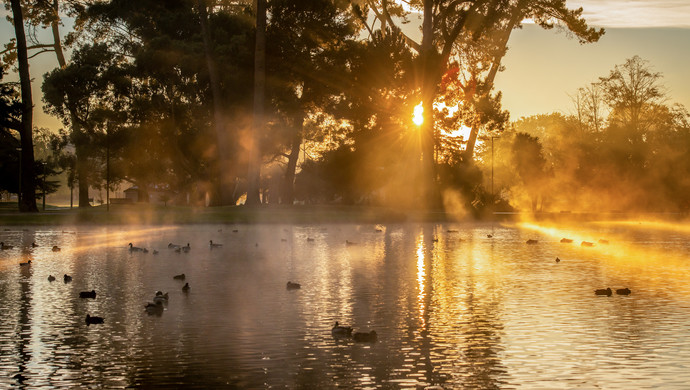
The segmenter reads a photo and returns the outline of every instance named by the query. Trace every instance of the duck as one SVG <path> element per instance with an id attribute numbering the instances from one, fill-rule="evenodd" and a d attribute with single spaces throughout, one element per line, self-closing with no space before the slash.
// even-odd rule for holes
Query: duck
<path id="1" fill-rule="evenodd" d="M 595 295 L 606 296 L 610 296 L 612 295 L 612 291 L 611 288 L 607 288 L 605 289 L 599 289 L 595 290 Z"/>
<path id="2" fill-rule="evenodd" d="M 457 233 L 460 231 L 453 229 L 449 229 L 448 228 L 447 233 Z"/>
<path id="3" fill-rule="evenodd" d="M 188 293 L 190 289 L 190 287 L 188 283 L 184 283 L 186 284 L 182 287 L 182 290 L 184 293 Z"/>
<path id="4" fill-rule="evenodd" d="M 4 242 L 0 242 L 0 249 L 3 250 L 7 250 L 12 249 L 15 247 L 10 245 L 5 245 L 5 243 Z"/>
<path id="5" fill-rule="evenodd" d="M 237 233 L 240 231 L 237 229 L 233 229 L 232 231 L 233 233 Z"/>
<path id="6" fill-rule="evenodd" d="M 621 295 L 629 295 L 631 294 L 631 290 L 630 289 L 626 287 L 627 288 L 617 289 L 616 290 L 616 294 Z"/>
<path id="7" fill-rule="evenodd" d="M 556 257 L 555 262 L 558 263 L 561 261 L 559 257 Z"/>
<path id="8" fill-rule="evenodd" d="M 307 238 L 307 242 L 314 242 L 315 240 L 314 238 L 308 237 Z"/>
<path id="9" fill-rule="evenodd" d="M 27 266 L 31 265 L 31 260 L 26 261 L 28 262 L 22 262 L 18 264 L 21 266 Z"/>
<path id="10" fill-rule="evenodd" d="M 377 335 L 376 331 L 373 330 L 369 332 L 358 332 L 354 333 L 353 338 L 355 342 L 376 342 L 377 340 Z"/>
<path id="11" fill-rule="evenodd" d="M 65 284 L 66 283 L 67 283 L 72 281 L 72 277 L 66 274 L 65 273 L 63 279 Z"/>
<path id="12" fill-rule="evenodd" d="M 168 302 L 168 295 L 167 291 L 164 295 L 161 291 L 157 291 L 155 296 L 153 299 L 154 303 L 159 303 L 157 302 L 166 303 Z"/>
<path id="13" fill-rule="evenodd" d="M 378 233 L 382 233 L 383 231 L 383 229 L 379 228 L 375 229 L 375 232 Z"/>
<path id="14" fill-rule="evenodd" d="M 173 279 L 176 280 L 180 280 L 184 281 L 186 277 L 185 273 L 173 276 Z"/>
<path id="15" fill-rule="evenodd" d="M 562 243 L 572 243 L 573 241 L 572 239 L 564 238 L 563 238 L 559 241 Z"/>
<path id="16" fill-rule="evenodd" d="M 182 247 L 183 248 L 181 248 L 183 252 L 188 253 L 191 249 L 190 245 L 188 242 L 187 245 Z"/>
<path id="17" fill-rule="evenodd" d="M 581 246 L 588 247 L 592 247 L 595 245 L 591 242 L 585 241 L 582 241 Z"/>
<path id="18" fill-rule="evenodd" d="M 487 238 L 491 238 L 494 236 L 491 234 L 487 234 Z"/>
<path id="19" fill-rule="evenodd" d="M 345 241 L 347 242 L 345 242 L 347 246 L 351 246 L 356 245 L 358 244 L 356 242 L 352 242 L 348 240 Z"/>
<path id="20" fill-rule="evenodd" d="M 95 290 L 90 290 L 92 291 L 88 291 L 80 292 L 79 295 L 80 298 L 89 298 L 94 299 L 96 298 L 96 294 Z"/>
<path id="21" fill-rule="evenodd" d="M 301 285 L 297 283 L 294 283 L 290 281 L 288 281 L 286 287 L 289 290 L 296 289 L 300 289 L 301 287 Z"/>
<path id="22" fill-rule="evenodd" d="M 38 245 L 34 242 L 32 242 L 31 247 L 34 248 L 39 247 L 39 245 Z"/>
<path id="23" fill-rule="evenodd" d="M 214 244 L 212 240 L 209 240 L 210 249 L 211 248 L 218 248 L 224 246 L 221 244 L 215 243 Z"/>
<path id="24" fill-rule="evenodd" d="M 531 245 L 537 244 L 538 242 L 538 240 L 532 239 L 528 239 L 526 242 L 526 244 Z"/>
<path id="25" fill-rule="evenodd" d="M 178 248 L 174 248 L 174 252 L 176 253 L 180 253 L 182 252 L 182 248 L 180 247 L 176 247 Z"/>
<path id="26" fill-rule="evenodd" d="M 50 275 L 49 275 L 47 279 L 48 279 L 49 282 L 53 282 L 56 278 L 54 276 Z"/>
<path id="27" fill-rule="evenodd" d="M 352 335 L 352 331 L 353 331 L 352 327 L 347 327 L 339 325 L 338 321 L 336 321 L 331 331 L 333 336 L 336 337 L 349 337 Z"/>
<path id="28" fill-rule="evenodd" d="M 181 246 L 177 244 L 173 244 L 172 242 L 168 244 L 168 248 L 171 249 L 176 249 L 181 247 Z"/>
<path id="29" fill-rule="evenodd" d="M 134 244 L 130 243 L 128 244 L 130 248 L 129 249 L 130 252 L 142 252 L 146 250 L 143 248 L 133 246 L 133 245 Z"/>
<path id="30" fill-rule="evenodd" d="M 285 238 L 281 238 L 281 242 L 287 242 L 287 239 Z"/>
<path id="31" fill-rule="evenodd" d="M 159 254 L 159 251 L 154 249 L 152 252 L 153 255 L 155 255 Z"/>
<path id="32" fill-rule="evenodd" d="M 87 313 L 85 320 L 87 326 L 91 324 L 103 324 L 104 322 L 104 318 L 102 317 L 95 316 L 91 316 L 88 314 Z"/>
<path id="33" fill-rule="evenodd" d="M 609 241 L 605 239 L 600 239 L 599 238 L 598 243 L 603 244 L 609 244 Z"/>
<path id="34" fill-rule="evenodd" d="M 145 253 L 149 253 L 149 250 L 145 248 L 143 248 L 142 252 Z"/>
<path id="35" fill-rule="evenodd" d="M 153 303 L 150 302 L 145 305 L 145 310 L 148 314 L 152 314 L 161 315 L 164 310 L 163 302 L 159 301 L 157 301 Z"/>
<path id="36" fill-rule="evenodd" d="M 60 252 L 61 250 L 61 248 L 56 245 L 52 247 L 52 251 L 55 252 Z"/>

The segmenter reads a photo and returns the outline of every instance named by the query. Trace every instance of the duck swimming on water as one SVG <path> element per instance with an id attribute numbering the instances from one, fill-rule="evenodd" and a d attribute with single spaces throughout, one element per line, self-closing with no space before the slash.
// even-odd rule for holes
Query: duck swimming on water
<path id="1" fill-rule="evenodd" d="M 133 243 L 129 243 L 129 251 L 132 252 L 142 252 L 147 251 L 143 248 L 133 246 Z"/>
<path id="2" fill-rule="evenodd" d="M 295 289 L 300 289 L 301 287 L 302 286 L 298 283 L 294 283 L 290 281 L 288 281 L 286 287 L 288 290 Z"/>
<path id="3" fill-rule="evenodd" d="M 336 321 L 333 327 L 331 332 L 334 337 L 350 337 L 352 334 L 353 329 L 352 327 L 348 327 L 342 326 Z"/>
<path id="4" fill-rule="evenodd" d="M 89 298 L 94 299 L 96 298 L 96 294 L 95 290 L 91 290 L 91 291 L 80 292 L 79 296 L 81 297 L 79 298 Z"/>
<path id="5" fill-rule="evenodd" d="M 91 324 L 103 324 L 104 322 L 104 318 L 95 316 L 91 316 L 88 314 L 87 313 L 85 320 L 87 326 Z"/>
<path id="6" fill-rule="evenodd" d="M 607 288 L 605 289 L 599 289 L 595 290 L 595 295 L 604 296 L 610 296 L 612 295 L 612 291 L 611 288 Z"/>
<path id="7" fill-rule="evenodd" d="M 631 290 L 630 289 L 626 287 L 627 288 L 617 289 L 616 292 L 619 295 L 629 295 L 631 294 Z"/>

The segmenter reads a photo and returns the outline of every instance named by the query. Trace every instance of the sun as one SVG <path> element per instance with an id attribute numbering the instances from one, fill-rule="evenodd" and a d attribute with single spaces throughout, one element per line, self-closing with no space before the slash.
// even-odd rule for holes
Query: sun
<path id="1" fill-rule="evenodd" d="M 424 111 L 422 102 L 421 102 L 416 106 L 414 108 L 413 117 L 412 119 L 414 124 L 418 126 L 421 126 L 424 121 L 423 112 Z"/>

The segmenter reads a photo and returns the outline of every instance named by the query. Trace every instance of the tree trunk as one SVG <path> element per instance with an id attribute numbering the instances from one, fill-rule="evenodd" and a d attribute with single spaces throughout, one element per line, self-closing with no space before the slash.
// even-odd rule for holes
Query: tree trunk
<path id="1" fill-rule="evenodd" d="M 76 163 L 76 173 L 78 184 L 78 208 L 87 208 L 91 206 L 89 200 L 89 177 L 88 179 L 89 163 L 84 151 L 85 145 L 75 145 Z"/>
<path id="2" fill-rule="evenodd" d="M 490 70 L 485 80 L 485 85 L 486 93 L 490 93 L 494 83 L 495 78 L 501 66 L 502 59 L 507 51 L 507 45 L 512 32 L 515 28 L 522 20 L 523 16 L 523 12 L 517 12 L 524 6 L 521 1 L 517 6 L 510 21 L 505 30 L 503 30 L 500 43 L 501 48 L 493 58 Z M 471 161 L 473 159 L 473 155 L 479 130 L 478 126 L 473 126 L 470 131 L 465 153 L 465 157 L 467 161 Z"/>
<path id="3" fill-rule="evenodd" d="M 422 78 L 421 92 L 422 96 L 423 116 L 424 120 L 420 129 L 420 137 L 423 187 L 424 198 L 421 203 L 427 208 L 433 208 L 437 204 L 434 149 L 435 129 L 433 115 L 433 104 L 436 86 L 436 75 L 437 71 L 434 59 L 435 49 L 433 46 L 433 22 L 432 18 L 433 10 L 433 0 L 424 0 L 424 12 L 422 30 L 422 41 L 420 51 Z"/>
<path id="4" fill-rule="evenodd" d="M 78 196 L 78 207 L 90 207 L 89 196 L 88 162 L 84 154 L 84 147 L 77 147 L 75 142 L 75 152 L 77 160 Z M 54 17 L 51 23 L 51 30 L 53 37 L 53 47 L 60 68 L 65 68 L 67 64 L 65 58 L 60 36 L 59 25 L 59 5 L 58 0 L 53 0 L 52 4 L 54 13 Z M 70 96 L 67 96 L 67 105 L 70 115 L 70 120 L 72 128 L 72 134 L 81 131 L 80 127 L 77 125 L 78 121 L 78 116 L 73 106 L 69 104 Z M 70 201 L 70 207 L 72 207 L 72 198 Z M 70 190 L 73 191 L 73 185 Z"/>
<path id="5" fill-rule="evenodd" d="M 281 200 L 282 204 L 292 205 L 294 200 L 294 183 L 296 171 L 296 167 L 299 155 L 300 147 L 302 143 L 303 125 L 304 119 L 304 115 L 299 115 L 294 124 L 295 130 L 293 135 L 290 153 L 288 156 L 288 161 L 284 178 Z"/>
<path id="6" fill-rule="evenodd" d="M 59 30 L 59 11 L 58 0 L 53 0 L 54 19 L 51 22 L 51 28 L 54 41 L 53 44 L 54 51 L 55 51 L 59 66 L 63 69 L 66 65 L 66 61 L 62 47 L 60 35 Z"/>
<path id="7" fill-rule="evenodd" d="M 20 181 L 21 191 L 21 200 L 18 206 L 20 212 L 38 212 L 35 195 L 35 166 L 32 134 L 33 122 L 32 114 L 33 107 L 27 48 L 23 24 L 23 18 L 20 0 L 11 0 L 11 6 L 13 14 L 16 39 L 18 64 L 20 79 L 22 106 L 22 125 L 20 134 L 21 154 L 21 165 L 22 167 Z"/>
<path id="8" fill-rule="evenodd" d="M 230 144 L 228 140 L 228 136 L 223 118 L 222 109 L 220 79 L 218 72 L 212 53 L 212 45 L 206 5 L 203 0 L 197 0 L 199 11 L 201 28 L 205 57 L 206 62 L 209 74 L 209 80 L 212 94 L 214 126 L 216 135 L 216 155 L 218 167 L 218 183 L 217 188 L 219 200 L 214 204 L 223 205 L 232 204 L 231 196 L 232 192 L 229 181 L 227 177 L 229 170 L 225 169 L 230 163 Z"/>
<path id="9" fill-rule="evenodd" d="M 255 206 L 261 203 L 259 191 L 260 181 L 261 149 L 260 144 L 261 134 L 263 133 L 264 121 L 265 87 L 265 41 L 266 19 L 266 0 L 256 0 L 256 29 L 255 62 L 254 97 L 254 121 L 252 129 L 252 141 L 250 145 L 247 182 L 248 184 L 246 205 L 251 206 Z"/>

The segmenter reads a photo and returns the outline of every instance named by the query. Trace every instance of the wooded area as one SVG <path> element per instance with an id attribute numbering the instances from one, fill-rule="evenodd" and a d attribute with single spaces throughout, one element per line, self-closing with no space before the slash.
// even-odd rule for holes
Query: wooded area
<path id="1" fill-rule="evenodd" d="M 131 183 L 139 192 L 139 200 L 149 200 L 149 192 L 162 193 L 167 203 L 224 205 L 298 202 L 384 205 L 416 209 L 458 209 L 479 216 L 488 211 L 520 209 L 551 210 L 632 208 L 637 210 L 686 211 L 690 164 L 683 158 L 690 150 L 690 128 L 685 107 L 669 104 L 660 76 L 643 58 L 633 57 L 573 95 L 574 115 L 547 114 L 510 123 L 494 85 L 512 34 L 527 18 L 545 29 L 562 29 L 583 44 L 596 42 L 605 31 L 588 27 L 580 9 L 568 9 L 564 0 L 411 0 L 292 0 L 224 1 L 204 0 L 10 1 L 17 37 L 6 43 L 1 67 L 4 75 L 17 65 L 21 83 L 2 83 L 0 192 L 21 193 L 20 211 L 36 211 L 36 197 L 56 189 L 54 174 L 66 172 L 66 185 L 77 190 L 79 207 L 89 207 L 89 191 Z M 61 120 L 65 128 L 42 137 L 42 143 L 50 152 L 35 162 L 28 60 L 38 55 L 55 55 L 59 65 L 40 80 L 47 111 Z M 420 34 L 407 36 L 400 27 L 420 15 Z M 51 31 L 51 42 L 37 42 L 35 30 Z M 416 106 L 424 118 L 419 126 L 411 119 Z M 466 137 L 456 135 L 460 128 L 470 129 Z"/>

